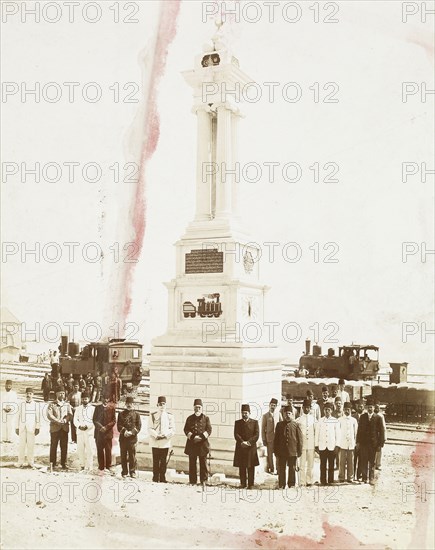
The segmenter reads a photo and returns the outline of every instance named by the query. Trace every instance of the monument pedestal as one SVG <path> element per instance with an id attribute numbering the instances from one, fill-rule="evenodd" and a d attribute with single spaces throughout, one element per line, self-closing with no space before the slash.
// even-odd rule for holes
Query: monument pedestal
<path id="1" fill-rule="evenodd" d="M 261 415 L 268 407 L 271 397 L 281 398 L 281 366 L 278 358 L 273 359 L 275 349 L 268 346 L 251 345 L 234 343 L 231 345 L 215 342 L 209 346 L 194 345 L 172 346 L 163 336 L 154 342 L 150 366 L 150 399 L 151 411 L 156 406 L 158 395 L 165 395 L 167 399 L 167 408 L 175 417 L 177 435 L 173 438 L 174 456 L 170 464 L 178 470 L 185 470 L 188 466 L 188 457 L 183 453 L 186 440 L 183 430 L 186 418 L 193 413 L 193 400 L 200 397 L 203 401 L 203 413 L 210 417 L 212 428 L 210 441 L 214 472 L 222 472 L 228 475 L 238 475 L 238 471 L 232 465 L 235 445 L 234 432 L 234 422 L 241 417 L 240 409 L 242 403 L 249 403 L 251 408 L 251 417 L 259 420 L 261 430 Z"/>

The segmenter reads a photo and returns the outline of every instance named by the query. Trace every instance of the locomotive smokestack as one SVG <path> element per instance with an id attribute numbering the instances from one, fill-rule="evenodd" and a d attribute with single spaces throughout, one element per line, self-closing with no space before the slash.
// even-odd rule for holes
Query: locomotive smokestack
<path id="1" fill-rule="evenodd" d="M 305 353 L 306 355 L 310 355 L 311 343 L 310 339 L 306 339 L 305 344 Z"/>
<path id="2" fill-rule="evenodd" d="M 61 338 L 61 356 L 67 356 L 68 352 L 68 335 L 62 335 Z"/>

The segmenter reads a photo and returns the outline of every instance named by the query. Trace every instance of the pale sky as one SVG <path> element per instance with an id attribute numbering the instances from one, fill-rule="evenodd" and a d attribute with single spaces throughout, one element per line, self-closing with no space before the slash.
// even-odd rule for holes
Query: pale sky
<path id="1" fill-rule="evenodd" d="M 259 1 L 261 20 L 233 22 L 230 32 L 240 66 L 263 90 L 261 100 L 245 104 L 239 134 L 240 164 L 257 163 L 265 169 L 259 182 L 240 182 L 240 199 L 243 222 L 264 251 L 261 267 L 261 280 L 270 287 L 265 318 L 279 323 L 275 341 L 285 356 L 297 363 L 306 337 L 314 338 L 312 326 L 318 322 L 323 349 L 353 342 L 379 345 L 382 367 L 393 361 L 407 361 L 414 372 L 432 372 L 434 335 L 423 333 L 433 329 L 433 254 L 422 263 L 421 248 L 433 249 L 433 173 L 421 181 L 421 163 L 432 169 L 434 95 L 421 96 L 421 90 L 434 88 L 430 40 L 433 20 L 429 14 L 424 24 L 420 12 L 402 22 L 402 2 L 338 2 L 337 23 L 314 23 L 313 2 L 299 2 L 302 18 L 293 24 L 285 21 L 279 8 L 272 24 L 264 3 Z M 14 253 L 2 258 L 2 302 L 25 324 L 41 323 L 40 338 L 46 323 L 80 323 L 79 334 L 86 323 L 117 323 L 110 315 L 116 272 L 121 264 L 115 261 L 116 249 L 125 258 L 123 247 L 131 238 L 131 221 L 128 210 L 135 184 L 128 181 L 114 182 L 115 162 L 122 166 L 136 158 L 133 146 L 141 136 L 140 114 L 152 60 L 159 3 L 136 2 L 138 23 L 115 23 L 109 2 L 102 2 L 102 19 L 91 25 L 79 13 L 71 24 L 65 12 L 57 23 L 20 21 L 21 14 L 11 15 L 3 26 L 3 81 L 19 91 L 2 99 L 2 239 Z M 194 215 L 196 131 L 192 92 L 180 73 L 193 67 L 194 58 L 214 33 L 213 21 L 201 22 L 202 2 L 182 2 L 176 37 L 170 46 L 165 71 L 158 88 L 160 135 L 157 149 L 146 171 L 146 225 L 144 246 L 134 274 L 132 308 L 128 321 L 141 328 L 137 336 L 148 350 L 151 339 L 165 332 L 167 317 L 167 292 L 162 283 L 175 277 L 175 244 Z M 94 183 L 77 176 L 70 184 L 65 162 L 79 162 L 78 173 L 89 161 L 101 165 L 102 179 Z M 30 255 L 21 261 L 22 250 L 59 242 L 62 258 L 52 263 L 41 255 L 39 263 Z M 314 182 L 312 164 L 335 163 L 339 169 L 336 183 Z M 21 173 L 8 175 L 13 163 L 31 165 L 41 163 L 41 181 L 37 184 L 32 175 L 21 183 Z M 20 92 L 36 84 L 59 83 L 42 93 L 38 104 L 31 95 L 21 101 Z M 299 182 L 286 182 L 281 175 L 283 164 L 297 162 L 302 172 Z M 95 82 L 102 91 L 102 100 L 92 103 L 81 98 L 85 83 Z M 300 341 L 288 344 L 282 336 L 282 327 L 291 321 L 301 327 Z M 60 182 L 45 182 L 42 169 L 48 162 L 63 166 Z M 281 94 L 289 82 L 296 82 L 303 93 L 299 101 L 290 104 Z M 290 242 L 298 243 L 302 255 L 297 263 L 286 261 L 281 253 Z M 104 259 L 94 264 L 82 258 L 83 249 L 92 257 L 91 241 L 100 244 Z M 338 325 L 337 345 L 323 342 L 329 331 L 326 322 Z M 405 161 L 420 171 L 402 182 L 402 165 Z M 274 183 L 269 181 L 264 163 L 279 162 Z M 66 82 L 78 82 L 73 103 L 68 101 Z M 275 261 L 268 261 L 266 242 L 277 242 Z M 269 102 L 267 82 L 277 82 L 275 100 Z M 66 242 L 77 242 L 73 262 L 69 262 Z M 114 102 L 118 90 L 122 99 L 129 95 L 140 103 Z M 415 93 L 402 100 L 402 86 L 405 81 Z M 322 98 L 332 90 L 339 103 L 323 103 Z M 334 250 L 338 263 L 324 263 L 325 254 Z M 54 104 L 46 100 L 59 88 L 63 97 Z M 402 262 L 403 242 L 415 253 Z M 316 104 L 311 87 L 318 82 L 321 100 Z M 313 243 L 319 243 L 320 262 L 314 262 Z M 403 338 L 403 322 L 413 334 Z M 320 18 L 330 12 L 320 3 Z"/>

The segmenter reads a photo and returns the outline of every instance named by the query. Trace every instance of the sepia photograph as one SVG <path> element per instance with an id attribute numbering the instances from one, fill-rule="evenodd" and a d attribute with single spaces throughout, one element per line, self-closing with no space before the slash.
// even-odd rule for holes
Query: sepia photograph
<path id="1" fill-rule="evenodd" d="M 434 1 L 370 0 L 39 0 L 1 0 L 1 139 L 0 549 L 177 549 L 354 550 L 434 549 L 435 451 L 434 185 L 435 171 Z"/>

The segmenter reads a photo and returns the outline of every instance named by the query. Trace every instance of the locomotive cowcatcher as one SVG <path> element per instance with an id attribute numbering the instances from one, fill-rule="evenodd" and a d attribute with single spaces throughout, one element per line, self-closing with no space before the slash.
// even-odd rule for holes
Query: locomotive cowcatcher
<path id="1" fill-rule="evenodd" d="M 327 378 L 337 377 L 349 380 L 370 380 L 374 379 L 378 376 L 379 368 L 379 347 L 371 345 L 353 345 L 339 347 L 339 353 L 336 357 L 334 348 L 329 348 L 326 356 L 321 354 L 321 347 L 317 345 L 313 345 L 313 351 L 311 355 L 310 350 L 311 344 L 310 340 L 306 340 L 306 349 L 299 361 L 299 368 L 305 368 L 308 372 L 310 377 Z"/>

